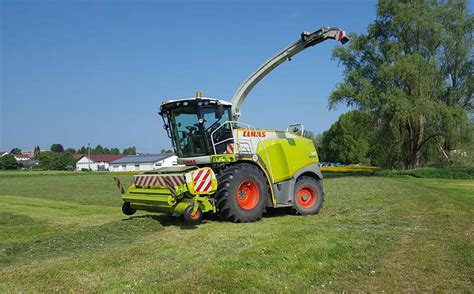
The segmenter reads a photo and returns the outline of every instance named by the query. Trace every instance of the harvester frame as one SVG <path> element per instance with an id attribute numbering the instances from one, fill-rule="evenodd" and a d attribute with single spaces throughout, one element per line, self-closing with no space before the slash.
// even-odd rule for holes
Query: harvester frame
<path id="1" fill-rule="evenodd" d="M 324 201 L 324 194 L 318 156 L 312 141 L 303 137 L 304 129 L 302 125 L 290 125 L 286 131 L 264 130 L 237 121 L 240 115 L 240 109 L 247 95 L 260 80 L 279 65 L 305 49 L 331 38 L 344 44 L 350 39 L 342 29 L 331 27 L 323 27 L 312 33 L 302 32 L 300 39 L 278 53 L 261 66 L 243 82 L 230 102 L 218 99 L 202 97 L 199 92 L 192 98 L 164 101 L 161 105 L 159 113 L 163 119 L 165 129 L 172 142 L 181 167 L 163 168 L 135 175 L 129 188 L 125 190 L 119 180 L 115 178 L 124 202 L 121 210 L 127 215 L 132 215 L 138 210 L 163 212 L 176 216 L 183 215 L 188 222 L 199 223 L 204 213 L 209 212 L 219 213 L 223 219 L 236 222 L 249 222 L 259 220 L 267 207 L 293 207 L 296 212 L 303 215 L 319 213 Z"/>

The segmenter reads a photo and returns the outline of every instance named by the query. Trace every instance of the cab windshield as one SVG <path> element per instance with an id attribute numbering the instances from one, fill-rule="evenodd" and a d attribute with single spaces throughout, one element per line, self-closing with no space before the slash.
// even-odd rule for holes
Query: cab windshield
<path id="1" fill-rule="evenodd" d="M 211 141 L 211 133 L 225 122 L 231 119 L 230 107 L 224 107 L 215 105 L 201 106 L 191 104 L 186 106 L 181 106 L 170 110 L 170 122 L 177 152 L 178 157 L 193 157 L 213 154 L 213 149 Z"/>

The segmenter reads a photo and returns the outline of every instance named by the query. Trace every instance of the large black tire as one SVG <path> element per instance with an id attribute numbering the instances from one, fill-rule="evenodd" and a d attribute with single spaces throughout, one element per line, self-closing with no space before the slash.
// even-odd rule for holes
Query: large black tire
<path id="1" fill-rule="evenodd" d="M 124 202 L 122 206 L 122 212 L 126 215 L 130 215 L 128 216 L 135 214 L 136 210 L 131 207 L 131 203 L 129 202 Z"/>
<path id="2" fill-rule="evenodd" d="M 324 200 L 324 194 L 322 185 L 320 181 L 312 177 L 302 176 L 297 181 L 295 187 L 294 198 L 293 200 L 294 204 L 294 208 L 297 214 L 304 215 L 308 215 L 317 214 L 323 206 Z"/>
<path id="3" fill-rule="evenodd" d="M 224 168 L 218 175 L 218 188 L 215 195 L 216 199 L 216 204 L 219 215 L 225 220 L 235 222 L 253 222 L 261 219 L 265 209 L 265 205 L 270 194 L 270 190 L 265 176 L 259 168 L 251 164 L 243 163 L 239 163 Z"/>

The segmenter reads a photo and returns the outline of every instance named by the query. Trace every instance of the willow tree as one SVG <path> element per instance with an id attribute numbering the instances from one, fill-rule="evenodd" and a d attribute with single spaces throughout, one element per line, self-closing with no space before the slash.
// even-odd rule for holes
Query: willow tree
<path id="1" fill-rule="evenodd" d="M 463 131 L 467 125 L 467 113 L 473 109 L 472 46 L 473 18 L 468 10 L 466 1 L 420 1 L 380 0 L 377 7 L 377 18 L 368 28 L 367 35 L 353 35 L 349 46 L 336 48 L 332 54 L 345 68 L 344 80 L 330 96 L 330 106 L 334 107 L 337 103 L 345 103 L 355 108 L 372 113 L 377 124 L 368 127 L 374 131 L 378 150 L 382 157 L 381 162 L 384 166 L 399 167 L 418 167 L 423 157 L 423 153 L 428 145 L 433 145 L 445 152 L 455 148 L 463 138 Z"/>

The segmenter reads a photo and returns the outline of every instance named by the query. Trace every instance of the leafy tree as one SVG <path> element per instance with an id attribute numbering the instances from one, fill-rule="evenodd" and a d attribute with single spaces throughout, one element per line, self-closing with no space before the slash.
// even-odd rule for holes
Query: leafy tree
<path id="1" fill-rule="evenodd" d="M 74 157 L 71 153 L 65 152 L 61 153 L 53 152 L 42 152 L 39 156 L 39 165 L 42 169 L 49 170 L 63 170 L 69 167 L 75 167 L 75 161 Z"/>
<path id="2" fill-rule="evenodd" d="M 96 154 L 104 154 L 104 148 L 99 144 L 93 149 L 93 153 L 91 150 L 91 153 Z"/>
<path id="3" fill-rule="evenodd" d="M 52 162 L 53 152 L 47 151 L 40 153 L 38 157 L 39 165 L 42 169 L 48 170 L 52 166 Z"/>
<path id="4" fill-rule="evenodd" d="M 21 154 L 22 150 L 19 148 L 14 148 L 8 153 L 13 154 Z"/>
<path id="5" fill-rule="evenodd" d="M 473 16 L 468 12 L 467 1 L 431 1 L 427 0 L 413 1 L 380 0 L 377 9 L 377 19 L 369 26 L 367 35 L 354 36 L 348 47 L 337 47 L 332 55 L 341 62 L 345 68 L 345 79 L 330 96 L 330 106 L 334 107 L 338 103 L 344 103 L 372 114 L 377 124 L 371 126 L 377 138 L 374 150 L 381 165 L 393 167 L 416 167 L 420 165 L 430 145 L 442 146 L 446 149 L 451 150 L 461 143 L 467 127 L 467 112 L 473 109 L 472 92 L 474 88 L 472 73 L 472 46 Z"/>
<path id="6" fill-rule="evenodd" d="M 18 164 L 13 154 L 7 154 L 5 155 L 0 157 L 0 169 L 5 170 L 9 170 L 16 169 L 18 168 Z"/>
<path id="7" fill-rule="evenodd" d="M 111 154 L 111 152 L 109 148 L 101 146 L 99 143 L 95 148 L 91 149 L 91 153 L 94 154 Z"/>
<path id="8" fill-rule="evenodd" d="M 368 112 L 352 111 L 351 112 L 341 115 L 338 120 L 331 126 L 329 130 L 323 133 L 321 145 L 322 153 L 321 159 L 325 161 L 349 163 L 370 163 L 369 154 L 372 133 L 367 126 L 371 125 L 371 116 Z"/>
<path id="9" fill-rule="evenodd" d="M 60 154 L 60 161 L 64 164 L 66 168 L 69 168 L 74 169 L 76 164 L 76 161 L 72 153 L 64 153 Z"/>
<path id="10" fill-rule="evenodd" d="M 103 147 L 100 143 L 95 148 L 91 148 L 90 153 L 93 154 L 112 154 L 116 155 L 121 154 L 119 149 L 114 147 L 112 148 Z M 77 153 L 82 154 L 88 154 L 89 151 L 87 147 L 82 146 L 82 147 L 77 150 Z M 124 152 L 127 152 L 127 154 L 136 154 L 136 151 L 135 147 L 132 147 L 124 149 Z"/>
<path id="11" fill-rule="evenodd" d="M 160 153 L 163 154 L 169 153 L 173 153 L 173 151 L 169 149 L 161 149 Z"/>
<path id="12" fill-rule="evenodd" d="M 37 159 L 41 151 L 39 146 L 35 146 L 34 151 L 34 158 Z"/>
<path id="13" fill-rule="evenodd" d="M 451 151 L 448 158 L 449 162 L 455 165 L 466 166 L 474 166 L 474 124 L 470 124 L 470 130 L 466 134 L 467 138 L 465 143 L 455 150 Z M 447 157 L 443 152 L 441 155 Z"/>
<path id="14" fill-rule="evenodd" d="M 72 147 L 68 148 L 64 151 L 72 154 L 75 154 L 76 153 L 76 149 L 74 148 L 70 148 Z"/>
<path id="15" fill-rule="evenodd" d="M 119 155 L 120 154 L 120 150 L 117 148 L 111 148 L 110 150 L 110 154 L 117 155 Z"/>
<path id="16" fill-rule="evenodd" d="M 134 145 L 133 147 L 129 147 L 124 149 L 122 153 L 124 155 L 136 155 L 136 148 Z"/>
<path id="17" fill-rule="evenodd" d="M 327 157 L 325 153 L 325 151 L 323 147 L 323 136 L 322 134 L 318 134 L 314 136 L 313 143 L 317 149 L 319 160 L 322 161 Z"/>
<path id="18" fill-rule="evenodd" d="M 86 147 L 84 146 L 82 146 L 82 147 L 78 149 L 78 153 L 81 154 L 87 154 L 87 152 L 88 152 Z"/>
<path id="19" fill-rule="evenodd" d="M 306 130 L 305 129 L 303 137 L 304 136 L 306 138 L 312 140 L 315 144 L 316 136 L 312 131 Z"/>
<path id="20" fill-rule="evenodd" d="M 304 137 L 309 139 L 312 140 L 314 145 L 317 150 L 320 162 L 324 157 L 322 153 L 322 144 L 321 137 L 323 137 L 319 134 L 317 135 L 312 132 L 313 131 L 305 130 L 303 137 L 304 135 Z"/>
<path id="21" fill-rule="evenodd" d="M 60 153 L 64 152 L 64 148 L 62 144 L 52 144 L 50 150 L 53 152 Z"/>

